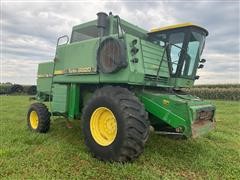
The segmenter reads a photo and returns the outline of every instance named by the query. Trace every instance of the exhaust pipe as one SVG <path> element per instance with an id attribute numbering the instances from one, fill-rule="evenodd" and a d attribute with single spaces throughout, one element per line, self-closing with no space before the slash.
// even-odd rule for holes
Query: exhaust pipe
<path id="1" fill-rule="evenodd" d="M 100 13 L 97 13 L 98 18 L 97 21 L 97 27 L 99 30 L 99 35 L 100 39 L 104 36 L 105 30 L 107 26 L 108 22 L 108 16 L 107 14 L 103 12 L 98 12 Z"/>

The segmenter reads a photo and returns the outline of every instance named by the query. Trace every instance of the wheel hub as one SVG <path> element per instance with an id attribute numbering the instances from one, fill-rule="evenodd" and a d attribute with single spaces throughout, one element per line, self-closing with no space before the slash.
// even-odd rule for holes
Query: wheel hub
<path id="1" fill-rule="evenodd" d="M 109 109 L 105 107 L 98 107 L 93 113 L 90 120 L 90 130 L 93 138 L 99 145 L 106 146 L 110 145 L 114 140 L 116 138 L 117 132 L 117 122 L 115 117 L 112 111 Z"/>
<path id="2" fill-rule="evenodd" d="M 33 129 L 37 129 L 39 121 L 37 112 L 36 111 L 32 111 L 30 114 L 30 124 Z"/>

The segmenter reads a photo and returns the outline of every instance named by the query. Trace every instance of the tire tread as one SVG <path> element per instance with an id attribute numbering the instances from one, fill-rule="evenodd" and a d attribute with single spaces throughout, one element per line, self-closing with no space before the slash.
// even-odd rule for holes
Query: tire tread
<path id="1" fill-rule="evenodd" d="M 150 125 L 147 112 L 145 110 L 143 105 L 135 95 L 127 89 L 122 87 L 116 86 L 106 86 L 98 90 L 97 89 L 92 97 L 92 99 L 96 98 L 100 96 L 105 96 L 113 101 L 118 104 L 120 109 L 123 114 L 124 119 L 127 121 L 126 126 L 124 131 L 125 135 L 122 146 L 120 147 L 119 151 L 116 156 L 111 160 L 121 162 L 132 161 L 138 157 L 143 152 L 144 146 L 148 138 L 149 134 L 149 125 Z M 107 161 L 110 159 L 105 159 L 100 156 L 102 155 L 96 155 L 95 153 L 95 157 L 101 160 Z M 91 102 L 91 99 L 86 105 L 83 110 L 83 115 L 82 119 L 84 119 L 84 114 L 85 108 L 87 108 Z M 88 146 L 88 142 L 85 138 L 86 145 Z"/>
<path id="2" fill-rule="evenodd" d="M 31 111 L 34 110 L 37 112 L 39 119 L 39 124 L 36 130 L 34 131 L 41 133 L 45 133 L 49 131 L 50 127 L 50 115 L 51 115 L 46 105 L 42 103 L 35 103 L 31 104 L 31 105 L 29 109 L 28 116 L 28 125 L 30 129 L 32 129 L 29 121 L 29 116 Z"/>

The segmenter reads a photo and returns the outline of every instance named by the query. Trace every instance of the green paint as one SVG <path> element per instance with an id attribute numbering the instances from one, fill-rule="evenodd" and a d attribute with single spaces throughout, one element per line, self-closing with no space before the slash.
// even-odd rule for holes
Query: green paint
<path id="1" fill-rule="evenodd" d="M 166 123 L 173 128 L 183 128 L 183 134 L 189 137 L 193 135 L 192 130 L 197 117 L 198 110 L 207 109 L 216 110 L 212 105 L 195 97 L 188 95 L 180 95 L 173 93 L 172 88 L 191 87 L 193 86 L 201 52 L 198 46 L 201 43 L 195 43 L 193 32 L 203 39 L 205 38 L 204 31 L 200 28 L 190 26 L 162 32 L 158 32 L 150 33 L 122 19 L 119 20 L 117 16 L 109 15 L 109 21 L 105 30 L 104 35 L 101 40 L 111 37 L 123 42 L 126 50 L 126 55 L 127 67 L 123 68 L 116 72 L 108 74 L 102 73 L 98 71 L 97 58 L 97 53 L 101 39 L 98 35 L 97 20 L 90 21 L 73 27 L 71 40 L 69 44 L 59 45 L 56 50 L 55 69 L 56 73 L 53 78 L 54 87 L 50 96 L 52 79 L 48 75 L 52 75 L 53 69 L 53 62 L 39 64 L 37 85 L 38 93 L 38 99 L 47 99 L 44 97 L 52 96 L 52 104 L 54 112 L 60 112 L 66 114 L 70 118 L 78 118 L 81 112 L 81 108 L 85 105 L 87 100 L 91 97 L 95 89 L 106 84 L 130 87 L 143 103 L 146 109 L 150 114 L 155 116 L 160 124 Z M 195 134 L 202 134 L 208 132 L 211 128 L 212 122 L 210 122 L 198 130 Z M 173 39 L 169 38 L 175 32 L 179 32 L 183 34 L 187 37 L 180 43 L 178 36 Z M 178 45 L 181 44 L 183 49 L 178 49 L 172 50 L 172 44 Z M 120 28 L 122 28 L 123 34 L 118 34 Z M 137 49 L 137 53 L 132 53 L 133 48 Z M 167 39 L 171 44 L 162 42 Z M 189 57 L 186 53 L 184 49 L 188 49 Z M 81 71 L 85 69 L 90 69 L 90 71 Z M 174 65 L 176 58 L 178 63 Z M 192 44 L 189 49 L 188 44 Z M 162 89 L 167 87 L 167 91 Z M 118 22 L 122 23 L 119 26 Z M 176 73 L 173 73 L 173 68 Z M 91 91 L 87 87 L 89 87 Z"/>
<path id="2" fill-rule="evenodd" d="M 162 121 L 174 128 L 178 128 L 180 127 L 184 129 L 183 134 L 189 138 L 192 134 L 192 125 L 197 121 L 196 114 L 197 112 L 204 109 L 204 110 L 208 109 L 215 112 L 215 107 L 207 102 L 199 99 L 195 97 L 188 95 L 175 95 L 168 93 L 159 93 L 158 91 L 148 90 L 140 91 L 136 92 L 136 94 L 143 103 L 147 111 L 157 117 L 160 122 Z M 199 134 L 207 133 L 211 128 L 206 128 L 202 127 Z M 208 126 L 211 127 L 214 122 L 209 121 Z"/>
<path id="3" fill-rule="evenodd" d="M 68 96 L 69 92 L 68 85 L 54 84 L 53 87 L 52 92 L 53 98 L 51 106 L 52 106 L 52 111 L 55 112 L 59 112 L 65 114 L 67 112 Z"/>
<path id="4" fill-rule="evenodd" d="M 68 110 L 68 117 L 71 118 L 79 117 L 79 107 L 80 93 L 79 86 L 76 84 L 71 84 L 70 87 L 69 95 L 68 99 L 69 97 Z"/>
<path id="5" fill-rule="evenodd" d="M 49 62 L 45 63 L 40 63 L 38 66 L 38 75 L 42 75 L 46 77 L 38 77 L 37 80 L 37 91 L 40 92 L 46 93 L 49 94 L 51 87 L 51 83 L 52 83 L 51 81 L 52 77 L 51 79 L 52 74 L 53 66 L 53 62 Z M 47 75 L 51 75 L 50 77 L 47 77 Z"/>

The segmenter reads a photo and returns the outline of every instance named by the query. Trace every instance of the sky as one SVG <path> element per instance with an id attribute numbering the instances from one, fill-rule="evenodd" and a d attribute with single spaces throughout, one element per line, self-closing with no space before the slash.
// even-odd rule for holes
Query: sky
<path id="1" fill-rule="evenodd" d="M 37 68 L 38 63 L 50 61 L 54 59 L 57 38 L 62 35 L 71 35 L 71 28 L 75 25 L 96 19 L 96 14 L 101 11 L 106 12 L 111 12 L 132 23 L 149 31 L 152 28 L 160 27 L 187 22 L 192 22 L 205 28 L 209 31 L 202 57 L 207 60 L 203 69 L 199 69 L 197 74 L 201 78 L 195 82 L 198 84 L 236 83 L 240 83 L 240 2 L 236 0 L 224 1 L 215 1 L 211 0 L 197 1 L 175 1 L 113 1 L 115 2 L 97 0 L 92 2 L 82 1 L 34 1 L 7 1 L 1 0 L 1 18 L 0 22 L 1 28 L 1 64 L 0 73 L 1 77 L 0 82 L 9 82 L 23 84 L 36 84 Z"/>

